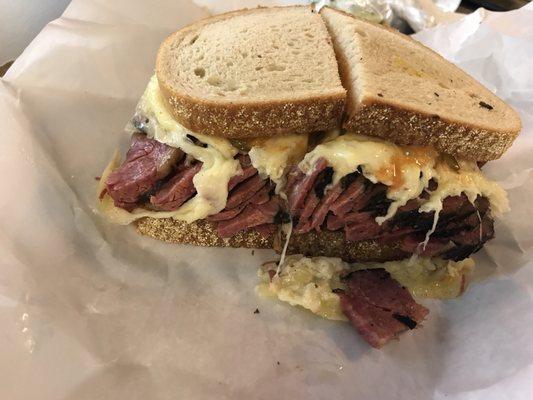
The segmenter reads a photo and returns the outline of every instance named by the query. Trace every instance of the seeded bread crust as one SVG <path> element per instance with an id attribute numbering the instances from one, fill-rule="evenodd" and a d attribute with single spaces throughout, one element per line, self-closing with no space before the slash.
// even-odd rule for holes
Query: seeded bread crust
<path id="1" fill-rule="evenodd" d="M 218 236 L 215 224 L 205 220 L 197 221 L 189 224 L 185 222 L 168 218 L 164 219 L 146 218 L 137 221 L 137 230 L 142 234 L 160 240 L 171 243 L 213 247 L 260 248 L 271 248 L 280 253 L 284 243 L 284 237 L 279 231 L 266 239 L 254 230 L 241 232 L 228 239 L 223 239 Z M 335 232 L 325 231 L 318 233 L 313 231 L 305 234 L 292 235 L 288 247 L 288 254 L 303 254 L 309 256 L 317 256 L 338 257 L 348 262 L 364 262 L 369 261 L 382 262 L 401 259 L 407 257 L 407 253 L 403 252 L 398 248 L 398 244 L 382 245 L 374 241 L 366 241 L 354 243 L 345 241 L 343 232 Z"/>
<path id="2" fill-rule="evenodd" d="M 169 36 L 161 45 L 157 55 L 156 72 L 161 90 L 171 113 L 178 122 L 193 131 L 229 138 L 268 137 L 281 134 L 306 133 L 337 128 L 341 122 L 346 93 L 340 84 L 331 41 L 324 25 L 323 29 L 327 47 L 331 48 L 331 57 L 334 70 L 338 83 L 336 87 L 325 88 L 321 94 L 309 96 L 294 95 L 284 98 L 265 99 L 255 98 L 241 100 L 237 99 L 226 100 L 209 98 L 195 95 L 193 91 L 178 87 L 171 82 L 174 74 L 169 69 L 170 61 L 182 41 L 188 39 L 207 25 L 237 17 L 275 9 L 281 11 L 291 8 L 308 9 L 312 13 L 312 7 L 283 7 L 248 9 L 223 14 L 194 23 Z M 324 24 L 319 17 L 319 24 Z"/>

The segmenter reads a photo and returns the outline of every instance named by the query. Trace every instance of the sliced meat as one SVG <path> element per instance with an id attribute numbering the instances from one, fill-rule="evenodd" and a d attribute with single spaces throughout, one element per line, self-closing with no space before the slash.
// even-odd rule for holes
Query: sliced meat
<path id="1" fill-rule="evenodd" d="M 132 137 L 130 148 L 127 153 L 126 158 L 123 164 L 109 175 L 105 183 L 107 192 L 113 199 L 116 206 L 126 209 L 130 211 L 135 207 L 140 198 L 154 188 L 158 180 L 162 179 L 168 175 L 173 167 L 183 156 L 183 151 L 166 145 L 139 133 L 134 133 Z"/>
<path id="2" fill-rule="evenodd" d="M 247 180 L 239 184 L 230 194 L 227 201 L 226 205 L 226 209 L 234 208 L 240 205 L 248 200 L 262 188 L 266 185 L 267 181 L 260 178 L 260 176 L 256 174 Z"/>
<path id="3" fill-rule="evenodd" d="M 193 182 L 193 178 L 201 170 L 202 163 L 196 163 L 190 167 L 179 172 L 175 175 L 158 190 L 154 195 L 150 197 L 150 202 L 157 210 L 172 211 L 177 209 L 185 202 L 195 195 L 196 191 Z"/>
<path id="4" fill-rule="evenodd" d="M 235 217 L 241 213 L 247 205 L 245 204 L 232 209 L 226 209 L 216 214 L 209 216 L 207 219 L 214 222 L 219 221 L 229 220 Z"/>
<path id="5" fill-rule="evenodd" d="M 324 196 L 320 201 L 319 205 L 316 208 L 311 218 L 311 229 L 314 229 L 320 232 L 321 227 L 324 222 L 332 204 L 335 202 L 342 192 L 343 190 L 340 184 L 338 184 L 326 192 Z"/>
<path id="6" fill-rule="evenodd" d="M 320 200 L 317 196 L 314 190 L 311 190 L 307 196 L 305 200 L 304 206 L 300 215 L 300 221 L 307 220 L 313 215 L 313 213 L 320 202 Z"/>
<path id="7" fill-rule="evenodd" d="M 380 348 L 390 340 L 397 337 L 401 332 L 416 328 L 425 318 L 430 310 L 421 305 L 417 304 L 406 289 L 401 286 L 383 269 L 373 269 L 353 272 L 343 278 L 347 289 L 338 293 L 341 304 L 341 309 L 361 336 L 373 347 Z"/>
<path id="8" fill-rule="evenodd" d="M 248 167 L 243 168 L 239 174 L 233 176 L 230 180 L 228 184 L 228 190 L 230 191 L 242 182 L 257 174 L 257 170 L 252 166 L 248 166 Z"/>
<path id="9" fill-rule="evenodd" d="M 291 171 L 288 178 L 286 192 L 287 190 L 288 201 L 290 213 L 294 216 L 298 217 L 300 214 L 306 198 L 308 194 L 312 189 L 316 181 L 318 176 L 327 166 L 327 161 L 321 157 L 315 165 L 311 173 L 307 175 L 302 172 L 296 167 Z"/>
<path id="10" fill-rule="evenodd" d="M 305 177 L 305 175 L 300 169 L 297 165 L 293 165 L 290 169 L 287 175 L 286 187 L 286 191 L 288 192 L 292 192 L 294 190 L 294 186 Z"/>
<path id="11" fill-rule="evenodd" d="M 494 235 L 494 220 L 487 214 L 482 218 L 482 222 L 474 229 L 465 231 L 451 237 L 454 246 L 444 252 L 440 255 L 442 258 L 457 261 L 461 260 L 480 250 L 486 241 L 490 240 Z"/>
<path id="12" fill-rule="evenodd" d="M 335 201 L 331 206 L 330 209 L 333 213 L 338 216 L 342 216 L 346 214 L 352 210 L 354 201 L 365 192 L 365 179 L 361 174 L 353 181 L 349 185 Z"/>
<path id="13" fill-rule="evenodd" d="M 489 212 L 490 207 L 490 203 L 488 199 L 487 198 L 478 196 L 475 202 L 475 205 L 479 213 L 483 216 Z"/>
<path id="14" fill-rule="evenodd" d="M 472 213 L 466 217 L 460 218 L 452 218 L 444 222 L 439 219 L 436 230 L 432 235 L 432 237 L 443 238 L 448 238 L 461 233 L 463 231 L 468 230 L 472 230 L 477 229 L 480 224 L 479 217 L 477 213 Z"/>
<path id="15" fill-rule="evenodd" d="M 270 197 L 270 192 L 272 188 L 270 184 L 267 184 L 264 186 L 250 198 L 248 202 L 252 204 L 260 205 L 265 203 L 269 201 L 271 196 Z"/>
<path id="16" fill-rule="evenodd" d="M 358 210 L 365 211 L 372 211 L 378 215 L 382 215 L 386 214 L 390 205 L 391 201 L 387 196 L 387 186 L 380 183 L 372 185 L 372 189 L 368 195 L 368 199 L 362 208 Z M 365 196 L 361 196 L 364 198 Z M 355 209 L 352 210 L 355 211 Z"/>
<path id="17" fill-rule="evenodd" d="M 325 194 L 326 190 L 332 182 L 334 171 L 332 167 L 327 167 L 318 175 L 313 188 L 313 190 L 318 198 L 322 199 Z"/>
<path id="18" fill-rule="evenodd" d="M 368 212 L 354 212 L 341 216 L 337 216 L 333 214 L 330 214 L 327 219 L 327 229 L 332 231 L 344 228 L 351 225 L 358 225 L 363 224 L 374 225 L 379 226 L 375 221 L 374 213 Z"/>
<path id="19" fill-rule="evenodd" d="M 362 195 L 358 196 L 352 204 L 351 212 L 359 211 L 364 209 L 367 210 L 369 209 L 368 205 L 372 198 L 378 194 L 379 194 L 384 190 L 380 186 L 367 182 L 365 189 Z"/>
<path id="20" fill-rule="evenodd" d="M 327 218 L 326 224 L 326 228 L 331 231 L 335 231 L 344 228 L 345 223 L 343 217 L 335 215 L 336 214 L 329 214 Z"/>
<path id="21" fill-rule="evenodd" d="M 345 227 L 345 236 L 347 241 L 356 242 L 373 239 L 377 237 L 382 233 L 380 225 L 369 223 L 361 223 L 357 224 L 349 225 Z"/>
<path id="22" fill-rule="evenodd" d="M 454 243 L 462 245 L 472 245 L 483 244 L 494 236 L 494 230 L 493 221 L 491 217 L 486 217 L 480 222 L 479 219 L 473 229 L 468 230 L 464 230 L 451 237 L 451 239 Z"/>
<path id="23" fill-rule="evenodd" d="M 373 214 L 369 212 L 361 212 L 355 213 L 348 214 L 345 218 L 345 234 L 346 240 L 354 242 L 373 239 L 382 233 L 383 229 L 380 225 L 378 225 Z"/>
<path id="24" fill-rule="evenodd" d="M 306 199 L 297 224 L 294 230 L 295 233 L 305 233 L 311 230 L 311 222 L 310 218 L 318 204 L 319 204 L 320 200 L 317 196 L 314 190 L 311 190 L 308 194 Z"/>
<path id="25" fill-rule="evenodd" d="M 244 210 L 238 215 L 232 219 L 219 222 L 217 229 L 217 231 L 220 237 L 225 238 L 230 237 L 239 232 L 252 227 L 256 227 L 256 226 L 274 222 L 275 217 L 279 210 L 279 204 L 277 198 L 273 198 L 266 203 L 260 205 L 248 204 Z"/>
<path id="26" fill-rule="evenodd" d="M 271 185 L 267 184 L 253 195 L 249 200 L 245 201 L 238 206 L 230 209 L 226 208 L 222 211 L 207 218 L 210 221 L 219 221 L 228 220 L 233 218 L 240 214 L 248 204 L 252 204 L 259 205 L 266 203 L 270 200 L 270 195 Z"/>
<path id="27" fill-rule="evenodd" d="M 257 170 L 251 165 L 251 161 L 248 155 L 239 155 L 238 159 L 240 163 L 241 167 L 241 172 L 231 178 L 228 184 L 228 190 L 230 191 L 234 188 L 240 183 L 243 182 L 257 173 Z"/>

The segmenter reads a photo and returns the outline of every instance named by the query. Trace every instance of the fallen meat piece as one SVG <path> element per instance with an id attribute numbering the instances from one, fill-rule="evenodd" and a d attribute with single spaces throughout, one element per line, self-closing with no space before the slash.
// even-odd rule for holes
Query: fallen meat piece
<path id="1" fill-rule="evenodd" d="M 391 278 L 390 274 L 383 269 L 369 269 L 352 272 L 343 278 L 346 286 L 345 290 L 336 292 L 340 296 L 341 308 L 343 312 L 362 337 L 373 347 L 380 348 L 390 340 L 396 337 L 403 331 L 416 328 L 428 314 L 429 310 L 415 302 L 407 290 Z"/>
<path id="2" fill-rule="evenodd" d="M 184 203 L 192 197 L 193 197 L 196 192 L 193 181 L 194 176 L 201 170 L 202 163 L 196 163 L 187 168 L 180 171 L 174 176 L 154 195 L 150 197 L 150 202 L 156 209 L 160 210 L 171 211 L 176 210 Z"/>
<path id="3" fill-rule="evenodd" d="M 126 158 L 123 164 L 109 175 L 106 181 L 106 189 L 108 194 L 114 200 L 115 206 L 123 208 L 129 211 L 136 207 L 136 202 L 145 194 L 153 188 L 157 181 L 167 176 L 170 172 L 173 166 L 182 158 L 184 153 L 180 150 L 166 145 L 148 137 L 140 133 L 134 133 L 132 137 L 130 148 L 127 153 Z"/>

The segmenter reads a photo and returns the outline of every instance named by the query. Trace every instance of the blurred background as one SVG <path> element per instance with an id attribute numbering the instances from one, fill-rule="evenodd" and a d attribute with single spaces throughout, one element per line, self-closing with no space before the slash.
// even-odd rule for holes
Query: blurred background
<path id="1" fill-rule="evenodd" d="M 294 1 L 284 1 L 280 3 L 315 3 L 320 6 L 328 4 L 376 21 L 389 24 L 407 33 L 426 28 L 439 23 L 458 18 L 457 13 L 469 13 L 480 7 L 495 11 L 505 11 L 518 8 L 526 4 L 529 0 L 370 0 L 299 0 Z M 0 0 L 0 77 L 4 74 L 12 61 L 17 58 L 24 49 L 46 24 L 61 15 L 71 0 Z M 232 1 L 220 0 L 220 12 L 231 8 Z M 247 6 L 270 3 L 268 1 L 246 1 Z M 207 0 L 194 0 L 200 5 Z M 152 0 L 155 5 L 157 0 Z"/>

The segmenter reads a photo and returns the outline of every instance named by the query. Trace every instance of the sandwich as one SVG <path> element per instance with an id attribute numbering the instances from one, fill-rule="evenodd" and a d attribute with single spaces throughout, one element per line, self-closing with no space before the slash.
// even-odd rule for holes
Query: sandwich
<path id="1" fill-rule="evenodd" d="M 172 243 L 211 246 L 271 248 L 282 254 L 280 264 L 261 269 L 271 285 L 287 265 L 331 264 L 329 257 L 337 258 L 335 281 L 342 282 L 327 290 L 346 304 L 361 287 L 350 282 L 366 282 L 362 287 L 372 287 L 390 280 L 391 299 L 409 299 L 415 293 L 388 270 L 407 268 L 418 257 L 426 270 L 455 271 L 452 281 L 455 295 L 463 291 L 470 262 L 466 260 L 494 236 L 494 220 L 509 208 L 504 189 L 485 177 L 480 168 L 486 162 L 498 158 L 509 148 L 522 127 L 517 112 L 474 79 L 423 45 L 393 30 L 327 7 L 316 13 L 312 7 L 292 6 L 243 10 L 219 15 L 194 23 L 170 35 L 159 48 L 155 70 L 129 124 L 130 146 L 121 162 L 118 152 L 103 172 L 98 188 L 98 205 L 101 213 L 113 223 L 135 224 L 141 234 Z M 394 317 L 401 327 L 409 327 L 423 320 L 427 312 L 418 308 L 409 319 Z M 378 348 L 402 330 L 397 328 L 385 341 L 369 341 Z M 379 269 L 375 263 L 393 262 Z"/>

